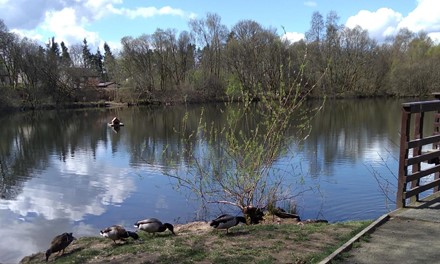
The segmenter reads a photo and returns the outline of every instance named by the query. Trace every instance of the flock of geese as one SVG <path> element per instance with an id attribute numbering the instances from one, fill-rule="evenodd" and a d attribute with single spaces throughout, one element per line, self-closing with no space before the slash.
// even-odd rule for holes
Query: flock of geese
<path id="1" fill-rule="evenodd" d="M 136 233 L 139 230 L 154 234 L 159 232 L 163 232 L 168 229 L 174 236 L 175 234 L 173 224 L 167 223 L 163 223 L 159 220 L 155 218 L 150 218 L 138 221 L 133 226 L 137 228 L 136 232 L 129 231 L 125 229 L 122 225 L 114 225 L 101 230 L 99 235 L 111 239 L 116 245 L 116 240 L 124 241 L 130 237 L 137 240 L 140 236 Z M 47 262 L 51 254 L 57 252 L 63 254 L 66 247 L 71 244 L 72 241 L 76 239 L 72 233 L 64 233 L 57 236 L 52 240 L 50 248 L 45 252 Z M 227 214 L 223 214 L 210 222 L 209 225 L 216 229 L 226 229 L 226 233 L 228 233 L 228 229 L 241 223 L 246 223 L 246 219 L 241 216 L 234 216 Z"/>

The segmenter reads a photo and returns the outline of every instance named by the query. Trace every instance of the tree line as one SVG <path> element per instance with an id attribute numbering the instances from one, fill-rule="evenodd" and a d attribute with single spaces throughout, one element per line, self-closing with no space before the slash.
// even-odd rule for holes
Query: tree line
<path id="1" fill-rule="evenodd" d="M 306 91 L 311 84 L 318 84 L 309 96 L 348 97 L 393 96 L 422 96 L 435 91 L 439 83 L 440 59 L 440 46 L 432 41 L 425 32 L 412 32 L 404 28 L 381 44 L 369 37 L 368 32 L 360 27 L 348 28 L 340 24 L 338 14 L 333 11 L 324 16 L 318 12 L 313 13 L 305 39 L 292 43 L 280 36 L 274 28 L 264 26 L 253 20 L 241 20 L 230 29 L 221 22 L 221 16 L 210 12 L 203 18 L 190 20 L 188 24 L 189 30 L 178 33 L 176 29 L 158 29 L 152 34 L 144 34 L 138 37 L 126 36 L 121 39 L 121 49 L 114 54 L 106 42 L 103 47 L 103 55 L 99 49 L 92 53 L 86 39 L 81 43 L 67 47 L 64 42 L 59 43 L 53 38 L 44 46 L 27 38 L 22 38 L 8 30 L 7 26 L 0 19 L 0 102 L 2 106 L 25 107 L 97 100 L 112 100 L 137 103 L 141 102 L 196 101 L 221 100 L 228 96 L 239 96 L 243 91 L 257 99 L 260 92 L 277 93 L 299 81 Z M 96 87 L 98 82 L 115 82 L 119 88 L 111 92 Z"/>

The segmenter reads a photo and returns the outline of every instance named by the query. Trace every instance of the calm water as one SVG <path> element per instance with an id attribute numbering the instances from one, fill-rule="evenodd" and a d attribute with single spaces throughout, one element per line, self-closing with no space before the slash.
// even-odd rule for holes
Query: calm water
<path id="1" fill-rule="evenodd" d="M 202 213 L 197 202 L 186 193 L 175 190 L 173 183 L 163 173 L 175 169 L 175 164 L 186 165 L 177 154 L 171 154 L 164 160 L 162 153 L 166 146 L 174 151 L 168 153 L 178 153 L 181 147 L 180 138 L 173 128 L 179 126 L 185 112 L 189 112 L 190 124 L 196 124 L 202 110 L 202 106 L 169 106 L 153 108 L 103 109 L 35 112 L 13 114 L 1 117 L 0 142 L 0 236 L 7 239 L 0 239 L 0 263 L 18 262 L 23 256 L 46 249 L 54 236 L 65 231 L 74 232 L 75 236 L 97 236 L 101 228 L 114 224 L 123 224 L 130 229 L 135 221 L 147 217 L 157 217 L 164 221 L 175 223 L 182 223 L 197 219 L 208 219 L 218 213 L 217 207 Z M 324 218 L 332 222 L 376 218 L 394 208 L 396 183 L 401 101 L 393 100 L 327 101 L 324 109 L 313 122 L 313 128 L 305 143 L 293 144 L 291 154 L 278 158 L 277 165 L 292 171 L 290 182 L 297 182 L 294 192 L 303 193 L 297 197 L 298 211 L 302 218 Z M 222 105 L 205 106 L 205 111 L 209 119 L 220 123 Z M 114 116 L 118 116 L 126 125 L 117 133 L 105 125 Z"/>

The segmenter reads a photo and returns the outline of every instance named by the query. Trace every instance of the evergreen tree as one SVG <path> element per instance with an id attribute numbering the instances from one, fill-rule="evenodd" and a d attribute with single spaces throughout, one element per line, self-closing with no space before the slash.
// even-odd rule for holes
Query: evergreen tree
<path id="1" fill-rule="evenodd" d="M 109 45 L 108 45 L 106 41 L 104 44 L 104 59 L 110 59 L 110 58 L 114 59 L 114 57 L 111 50 Z"/>
<path id="2" fill-rule="evenodd" d="M 115 63 L 116 63 L 114 55 L 113 55 L 109 45 L 105 42 L 104 45 L 104 50 L 103 69 L 103 77 L 104 81 L 107 81 L 114 80 L 115 76 Z"/>
<path id="3" fill-rule="evenodd" d="M 87 68 L 91 68 L 93 64 L 93 56 L 89 49 L 88 44 L 86 38 L 84 38 L 83 43 L 83 52 L 82 56 L 83 56 L 84 67 Z"/>
<path id="4" fill-rule="evenodd" d="M 103 57 L 101 53 L 99 48 L 98 47 L 96 54 L 92 55 L 93 65 L 93 66 L 99 74 L 99 75 L 102 79 L 103 75 Z"/>
<path id="5" fill-rule="evenodd" d="M 55 40 L 53 36 L 49 42 L 49 48 L 51 55 L 52 55 L 57 58 L 61 57 L 60 56 L 60 52 L 59 45 L 56 41 L 55 43 Z"/>
<path id="6" fill-rule="evenodd" d="M 61 53 L 62 51 L 61 58 L 62 64 L 66 67 L 70 67 L 72 64 L 72 62 L 68 49 L 65 44 L 63 40 L 60 45 L 61 45 Z"/>

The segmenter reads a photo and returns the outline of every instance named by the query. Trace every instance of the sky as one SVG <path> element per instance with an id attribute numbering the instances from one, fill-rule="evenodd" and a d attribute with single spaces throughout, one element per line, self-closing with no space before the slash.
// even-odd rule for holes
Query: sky
<path id="1" fill-rule="evenodd" d="M 152 34 L 158 29 L 175 29 L 179 32 L 190 29 L 187 23 L 192 19 L 204 19 L 208 13 L 218 14 L 221 18 L 221 22 L 230 29 L 240 20 L 253 20 L 266 28 L 275 28 L 278 34 L 294 41 L 304 38 L 304 33 L 310 29 L 310 21 L 314 12 L 319 12 L 325 17 L 331 11 L 335 11 L 340 18 L 339 23 L 351 28 L 358 25 L 367 30 L 372 38 L 382 42 L 387 36 L 394 35 L 402 28 L 407 28 L 414 32 L 425 31 L 437 44 L 440 39 L 440 0 L 279 0 L 274 2 L 265 0 L 224 0 L 220 1 L 184 0 L 0 0 L 0 17 L 9 30 L 18 34 L 45 43 L 53 36 L 57 42 L 65 41 L 67 46 L 80 43 L 86 38 L 90 46 L 101 47 L 105 41 L 114 49 L 120 49 L 120 40 L 125 36 L 137 37 L 143 34 Z"/>

